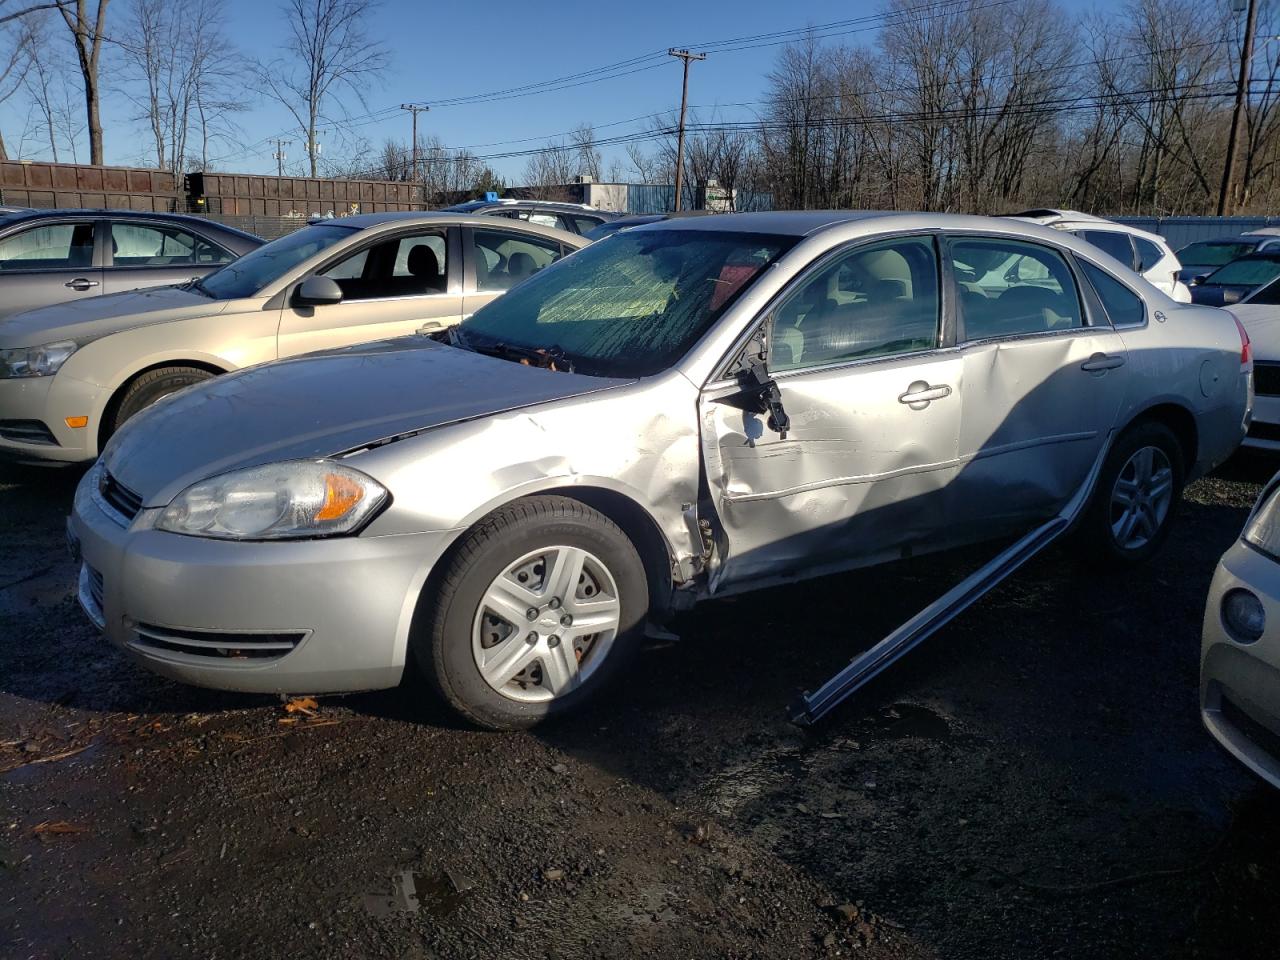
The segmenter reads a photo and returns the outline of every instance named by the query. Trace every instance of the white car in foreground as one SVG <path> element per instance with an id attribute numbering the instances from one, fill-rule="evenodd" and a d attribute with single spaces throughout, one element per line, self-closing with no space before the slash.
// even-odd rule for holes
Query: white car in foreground
<path id="1" fill-rule="evenodd" d="M 1183 267 L 1165 239 L 1158 235 L 1096 216 L 1075 211 L 1042 209 L 1025 211 L 1017 217 L 1071 233 L 1098 247 L 1139 274 L 1176 302 L 1191 303 L 1190 289 L 1177 277 Z"/>

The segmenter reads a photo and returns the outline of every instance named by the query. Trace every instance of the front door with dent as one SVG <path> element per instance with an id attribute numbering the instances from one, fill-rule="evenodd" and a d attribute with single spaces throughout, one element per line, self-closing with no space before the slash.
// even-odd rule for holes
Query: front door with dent
<path id="1" fill-rule="evenodd" d="M 963 390 L 961 357 L 947 343 L 937 246 L 932 236 L 908 236 L 851 247 L 800 276 L 772 313 L 768 337 L 768 365 L 790 422 L 785 438 L 769 426 L 768 415 L 742 408 L 739 385 L 726 381 L 709 385 L 700 401 L 702 440 L 709 489 L 722 532 L 710 587 L 717 592 L 758 579 L 880 561 L 911 552 L 914 547 L 939 547 L 948 486 L 955 474 Z"/>
<path id="2" fill-rule="evenodd" d="M 457 267 L 456 244 L 450 244 L 451 229 L 431 228 L 380 239 L 321 268 L 318 273 L 335 280 L 344 294 L 340 303 L 309 306 L 286 303 L 281 314 L 278 342 L 280 357 L 400 336 L 439 331 L 462 320 L 461 277 Z"/>

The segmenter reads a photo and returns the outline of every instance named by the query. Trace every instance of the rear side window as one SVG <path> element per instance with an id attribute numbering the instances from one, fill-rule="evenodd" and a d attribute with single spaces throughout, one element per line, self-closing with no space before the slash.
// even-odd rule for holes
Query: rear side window
<path id="1" fill-rule="evenodd" d="M 114 267 L 187 265 L 194 264 L 224 264 L 234 259 L 229 253 L 189 232 L 169 226 L 117 222 L 110 224 Z"/>
<path id="2" fill-rule="evenodd" d="M 593 229 L 601 224 L 601 220 L 575 215 L 573 218 L 579 233 L 586 234 Z"/>
<path id="3" fill-rule="evenodd" d="M 1078 236 L 1097 247 L 1132 269 L 1134 265 L 1134 255 L 1128 234 L 1110 231 L 1086 230 L 1079 232 Z"/>
<path id="4" fill-rule="evenodd" d="M 1081 268 L 1100 299 L 1113 326 L 1118 327 L 1130 327 L 1142 325 L 1145 321 L 1145 306 L 1141 298 L 1122 283 L 1098 267 L 1086 261 L 1078 260 Z"/>
<path id="5" fill-rule="evenodd" d="M 1156 244 L 1144 238 L 1134 236 L 1133 241 L 1137 251 L 1139 263 L 1138 272 L 1145 272 L 1155 267 L 1164 256 L 1164 251 Z"/>
<path id="6" fill-rule="evenodd" d="M 543 269 L 562 256 L 559 241 L 546 238 L 516 234 L 506 231 L 477 229 L 472 232 L 475 254 L 476 287 L 478 291 L 506 290 Z"/>
<path id="7" fill-rule="evenodd" d="M 38 226 L 0 240 L 0 270 L 7 271 L 89 267 L 93 264 L 94 222 L 53 224 Z"/>
<path id="8" fill-rule="evenodd" d="M 955 240 L 948 246 L 958 289 L 965 339 L 976 340 L 1060 331 L 1083 326 L 1079 294 L 1072 274 L 1064 258 L 1056 250 L 1018 241 L 973 238 Z"/>

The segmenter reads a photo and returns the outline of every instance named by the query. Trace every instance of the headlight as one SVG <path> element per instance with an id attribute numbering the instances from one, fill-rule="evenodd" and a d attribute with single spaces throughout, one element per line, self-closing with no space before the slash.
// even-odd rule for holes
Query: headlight
<path id="1" fill-rule="evenodd" d="M 1280 488 L 1272 488 L 1250 517 L 1245 526 L 1243 537 L 1246 541 L 1269 555 L 1280 557 L 1280 509 L 1277 493 Z"/>
<path id="2" fill-rule="evenodd" d="M 237 471 L 197 483 L 185 490 L 164 510 L 156 528 L 175 533 L 212 538 L 253 540 L 322 537 L 352 533 L 360 528 L 387 500 L 387 489 L 357 470 L 327 461 L 291 461 Z"/>
<path id="3" fill-rule="evenodd" d="M 0 378 L 18 378 L 48 376 L 54 375 L 63 364 L 78 349 L 78 344 L 72 341 L 64 341 L 32 347 L 25 347 L 6 349 L 0 349 Z"/>

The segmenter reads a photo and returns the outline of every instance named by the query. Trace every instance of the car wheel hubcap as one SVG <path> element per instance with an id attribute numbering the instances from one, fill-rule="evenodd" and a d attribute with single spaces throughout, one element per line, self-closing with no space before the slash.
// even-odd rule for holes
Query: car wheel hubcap
<path id="1" fill-rule="evenodd" d="M 605 564 L 587 550 L 566 546 L 552 546 L 528 553 L 507 567 L 489 586 L 479 604 L 474 621 L 472 649 L 477 668 L 490 687 L 512 700 L 541 703 L 561 697 L 582 685 L 605 659 L 619 630 L 620 604 L 615 580 Z"/>
<path id="2" fill-rule="evenodd" d="M 1164 523 L 1172 503 L 1173 491 L 1173 468 L 1165 452 L 1156 446 L 1147 446 L 1135 451 L 1118 474 L 1111 496 L 1110 522 L 1113 537 L 1120 548 L 1129 550 L 1142 548 L 1154 538 Z"/>

